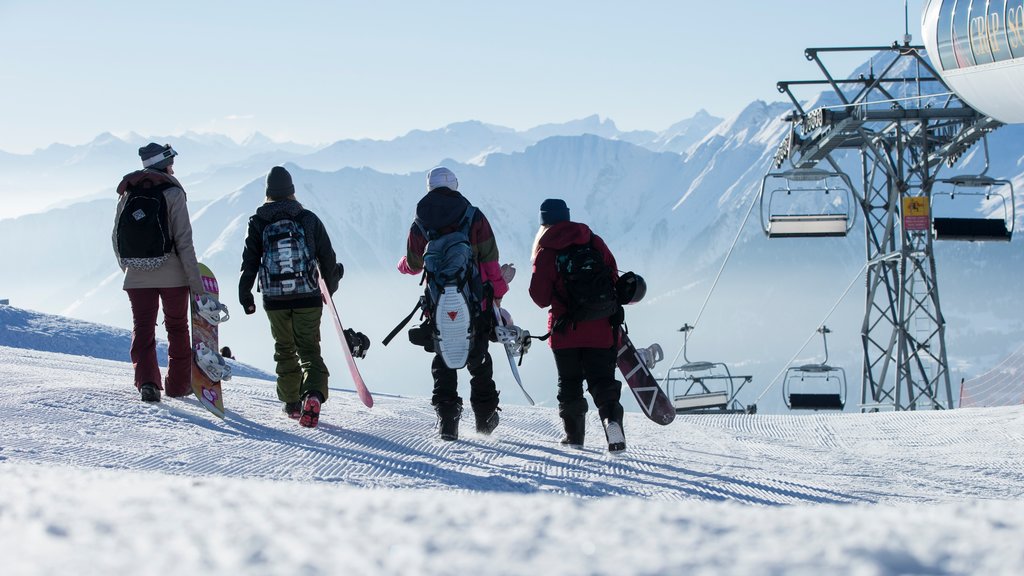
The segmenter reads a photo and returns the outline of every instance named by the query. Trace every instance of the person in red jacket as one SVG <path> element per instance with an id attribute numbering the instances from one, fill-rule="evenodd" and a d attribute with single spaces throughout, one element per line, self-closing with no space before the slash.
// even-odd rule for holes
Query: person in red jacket
<path id="1" fill-rule="evenodd" d="M 568 248 L 579 245 L 589 245 L 603 256 L 603 260 L 610 272 L 612 287 L 617 279 L 616 261 L 604 241 L 585 224 L 569 221 L 569 208 L 562 199 L 547 199 L 541 204 L 540 215 L 541 226 L 533 248 L 533 271 L 529 291 L 531 298 L 541 309 L 550 306 L 548 317 L 549 344 L 553 350 L 558 376 L 558 395 L 559 415 L 564 424 L 565 436 L 560 443 L 581 448 L 585 437 L 585 420 L 588 404 L 583 394 L 584 379 L 604 426 L 610 452 L 625 450 L 625 440 L 622 426 L 623 414 L 620 398 L 622 383 L 615 379 L 616 359 L 615 341 L 617 333 L 616 322 L 621 322 L 621 307 L 614 316 L 590 320 L 566 321 L 570 303 L 564 279 L 557 271 L 556 258 Z"/>

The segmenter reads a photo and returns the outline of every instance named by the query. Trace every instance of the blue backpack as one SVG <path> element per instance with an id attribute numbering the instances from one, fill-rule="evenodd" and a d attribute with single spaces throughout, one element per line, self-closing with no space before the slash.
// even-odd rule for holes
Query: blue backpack
<path id="1" fill-rule="evenodd" d="M 318 271 L 306 240 L 305 229 L 299 221 L 305 210 L 294 217 L 282 217 L 266 225 L 262 232 L 263 250 L 259 276 L 260 290 L 265 297 L 279 299 L 291 299 L 311 296 L 319 292 L 318 279 Z"/>
<path id="2" fill-rule="evenodd" d="M 450 368 L 460 368 L 466 364 L 476 331 L 476 326 L 484 296 L 483 286 L 469 236 L 476 209 L 469 205 L 455 230 L 445 233 L 426 229 L 417 219 L 416 224 L 427 241 L 424 256 L 425 295 L 424 306 L 427 315 L 433 320 L 436 348 Z"/>

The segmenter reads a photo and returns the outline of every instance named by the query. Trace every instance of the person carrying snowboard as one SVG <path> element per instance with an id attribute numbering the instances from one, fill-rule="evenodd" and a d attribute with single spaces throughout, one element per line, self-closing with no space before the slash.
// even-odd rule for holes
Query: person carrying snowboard
<path id="1" fill-rule="evenodd" d="M 416 275 L 426 271 L 427 290 L 425 312 L 438 340 L 431 368 L 433 383 L 432 403 L 438 416 L 441 439 L 449 441 L 457 440 L 463 402 L 457 390 L 457 371 L 459 361 L 446 360 L 444 347 L 454 339 L 441 332 L 437 322 L 449 318 L 456 321 L 457 311 L 438 310 L 439 303 L 431 300 L 439 294 L 431 286 L 437 279 L 432 263 L 443 258 L 433 255 L 431 247 L 457 236 L 467 237 L 471 254 L 464 259 L 464 267 L 453 275 L 461 280 L 458 286 L 439 287 L 440 293 L 464 298 L 471 317 L 462 333 L 462 345 L 469 348 L 461 363 L 468 368 L 470 375 L 470 402 L 474 413 L 477 433 L 490 434 L 499 423 L 499 395 L 493 379 L 493 365 L 488 347 L 493 328 L 492 301 L 498 305 L 509 288 L 501 273 L 498 248 L 488 219 L 458 191 L 458 180 L 452 171 L 444 167 L 435 167 L 427 173 L 427 194 L 417 203 L 416 216 L 407 238 L 407 254 L 398 262 L 398 270 L 405 274 Z"/>
<path id="2" fill-rule="evenodd" d="M 316 427 L 322 404 L 327 401 L 329 372 L 321 354 L 320 331 L 323 303 L 317 276 L 322 274 L 331 295 L 336 291 L 343 273 L 325 228 L 320 219 L 297 201 L 291 175 L 284 167 L 274 166 L 266 177 L 266 201 L 249 220 L 243 253 L 239 283 L 239 301 L 247 315 L 256 311 L 252 288 L 257 278 L 274 340 L 278 397 L 284 404 L 284 411 L 304 427 Z"/>
<path id="3" fill-rule="evenodd" d="M 603 240 L 584 224 L 570 221 L 570 210 L 562 199 L 547 199 L 540 206 L 540 227 L 532 251 L 533 272 L 529 290 L 531 298 L 541 308 L 551 307 L 548 314 L 549 344 L 553 351 L 558 377 L 558 405 L 565 432 L 562 444 L 577 447 L 583 447 L 585 435 L 585 420 L 588 404 L 583 394 L 584 379 L 604 426 L 610 453 L 625 450 L 625 439 L 622 425 L 624 412 L 620 402 L 622 384 L 615 379 L 617 330 L 622 320 L 622 309 L 618 302 L 614 287 L 618 277 L 615 259 Z"/>
<path id="4" fill-rule="evenodd" d="M 118 200 L 112 237 L 115 256 L 124 275 L 123 289 L 127 292 L 132 310 L 133 326 L 130 354 L 134 371 L 134 384 L 145 402 L 160 402 L 162 389 L 169 397 L 182 397 L 191 393 L 192 350 L 189 328 L 189 291 L 197 297 L 205 295 L 194 248 L 185 190 L 173 174 L 174 157 L 178 154 L 170 145 L 150 143 L 138 150 L 144 168 L 124 176 L 117 188 Z M 157 359 L 155 329 L 161 307 L 168 341 L 168 366 L 166 379 L 162 380 Z"/>

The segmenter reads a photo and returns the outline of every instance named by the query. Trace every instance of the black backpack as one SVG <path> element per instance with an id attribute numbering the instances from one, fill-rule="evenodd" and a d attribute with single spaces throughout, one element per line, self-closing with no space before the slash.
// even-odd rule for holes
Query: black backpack
<path id="1" fill-rule="evenodd" d="M 130 187 L 126 190 L 127 198 L 117 223 L 116 238 L 121 265 L 127 268 L 142 270 L 153 270 L 159 268 L 167 259 L 174 247 L 169 227 L 166 198 L 163 191 L 175 185 L 168 182 L 155 184 L 149 180 L 145 180 L 138 185 Z"/>
<path id="2" fill-rule="evenodd" d="M 605 263 L 602 252 L 594 248 L 592 240 L 586 244 L 573 245 L 559 252 L 555 261 L 557 274 L 561 277 L 567 293 L 566 305 L 567 313 L 557 321 L 561 327 L 568 323 L 575 325 L 576 322 L 608 318 L 615 314 L 619 307 L 616 290 L 612 278 L 612 269 Z"/>

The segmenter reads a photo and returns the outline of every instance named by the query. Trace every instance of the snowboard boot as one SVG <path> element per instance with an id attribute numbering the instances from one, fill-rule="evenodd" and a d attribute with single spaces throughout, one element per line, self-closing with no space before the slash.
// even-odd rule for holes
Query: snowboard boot
<path id="1" fill-rule="evenodd" d="M 624 432 L 622 424 L 623 420 L 624 411 L 621 405 L 617 403 L 612 407 L 610 416 L 602 419 L 608 445 L 608 449 L 610 453 L 616 453 L 624 451 L 626 447 Z"/>
<path id="2" fill-rule="evenodd" d="M 562 417 L 562 420 L 565 432 L 565 436 L 561 439 L 560 444 L 575 448 L 582 449 L 584 445 L 585 433 L 585 413 L 577 416 Z"/>
<path id="3" fill-rule="evenodd" d="M 299 418 L 299 422 L 300 426 L 311 428 L 316 427 L 318 423 L 323 396 L 318 392 L 314 391 L 306 395 L 303 402 L 301 414 Z"/>
<path id="4" fill-rule="evenodd" d="M 160 402 L 161 398 L 161 392 L 155 383 L 145 382 L 139 388 L 142 402 Z"/>
<path id="5" fill-rule="evenodd" d="M 435 409 L 438 417 L 439 427 L 439 433 L 442 440 L 449 441 L 454 441 L 458 439 L 459 422 L 461 417 L 462 407 L 457 403 L 451 402 L 447 402 L 436 405 Z"/>
<path id="6" fill-rule="evenodd" d="M 301 416 L 303 407 L 301 402 L 297 401 L 295 402 L 288 402 L 284 404 L 283 410 L 289 418 L 298 420 Z"/>
<path id="7" fill-rule="evenodd" d="M 476 426 L 476 431 L 481 434 L 486 435 L 490 435 L 498 425 L 500 420 L 499 414 L 500 408 L 496 407 L 491 412 L 482 414 L 475 412 Z"/>

